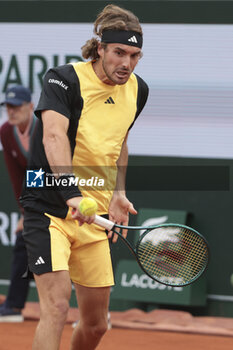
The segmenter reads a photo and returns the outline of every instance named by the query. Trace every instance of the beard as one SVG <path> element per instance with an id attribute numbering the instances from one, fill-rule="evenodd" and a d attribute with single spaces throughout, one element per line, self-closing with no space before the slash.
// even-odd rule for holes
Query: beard
<path id="1" fill-rule="evenodd" d="M 110 81 L 114 84 L 120 85 L 124 85 L 128 80 L 130 76 L 131 72 L 127 69 L 123 68 L 118 68 L 112 72 L 111 73 L 107 66 L 107 65 L 103 59 L 102 63 L 102 67 L 105 74 Z"/>

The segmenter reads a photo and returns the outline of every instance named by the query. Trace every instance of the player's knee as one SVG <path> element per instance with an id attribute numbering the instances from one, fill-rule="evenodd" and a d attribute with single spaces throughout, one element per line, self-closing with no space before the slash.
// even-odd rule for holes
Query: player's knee
<path id="1" fill-rule="evenodd" d="M 55 311 L 57 313 L 60 315 L 62 315 L 67 316 L 67 315 L 69 308 L 69 304 L 68 300 L 64 299 L 56 301 L 54 305 Z"/>
<path id="2" fill-rule="evenodd" d="M 69 302 L 65 299 L 55 300 L 50 306 L 50 315 L 55 323 L 65 322 L 65 320 L 66 320 L 69 308 Z"/>
<path id="3" fill-rule="evenodd" d="M 96 339 L 99 339 L 103 337 L 103 336 L 106 332 L 108 328 L 107 323 L 103 322 L 98 324 L 97 324 L 93 326 L 90 328 L 91 336 Z"/>

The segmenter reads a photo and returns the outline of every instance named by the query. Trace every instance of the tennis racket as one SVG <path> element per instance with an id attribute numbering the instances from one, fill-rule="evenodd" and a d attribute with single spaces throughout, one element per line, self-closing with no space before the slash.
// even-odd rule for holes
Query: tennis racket
<path id="1" fill-rule="evenodd" d="M 192 283 L 198 279 L 204 272 L 208 264 L 209 256 L 209 250 L 207 241 L 202 235 L 195 230 L 187 226 L 176 224 L 164 224 L 153 226 L 144 227 L 138 226 L 125 226 L 117 224 L 100 216 L 96 215 L 94 223 L 104 228 L 117 234 L 128 247 L 134 255 L 140 267 L 149 277 L 158 282 L 170 286 L 184 286 Z M 131 244 L 119 231 L 119 229 L 136 230 L 144 230 L 136 244 L 135 249 Z"/>

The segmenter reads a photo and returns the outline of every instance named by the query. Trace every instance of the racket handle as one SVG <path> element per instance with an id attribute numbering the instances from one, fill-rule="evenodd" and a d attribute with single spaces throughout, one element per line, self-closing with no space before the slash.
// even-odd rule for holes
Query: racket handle
<path id="1" fill-rule="evenodd" d="M 110 231 L 111 231 L 115 224 L 111 221 L 104 218 L 98 215 L 96 215 L 95 218 L 94 223 Z"/>

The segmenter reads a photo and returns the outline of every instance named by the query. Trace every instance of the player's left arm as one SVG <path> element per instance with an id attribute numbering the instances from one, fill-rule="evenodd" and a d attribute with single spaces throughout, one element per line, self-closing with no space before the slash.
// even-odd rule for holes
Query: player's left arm
<path id="1" fill-rule="evenodd" d="M 126 174 L 128 162 L 128 148 L 127 144 L 128 132 L 122 145 L 121 152 L 117 164 L 118 169 L 117 176 L 116 185 L 109 207 L 109 219 L 117 224 L 121 224 L 127 226 L 129 219 L 129 213 L 136 215 L 137 213 L 132 203 L 127 199 L 126 194 L 125 188 Z M 114 244 L 117 240 L 118 236 L 114 235 L 113 240 Z M 127 235 L 127 230 L 123 230 L 124 237 L 128 236 Z M 113 233 L 109 233 L 109 237 L 110 239 Z"/>
<path id="2" fill-rule="evenodd" d="M 129 130 L 131 129 L 139 115 L 142 111 L 147 101 L 149 89 L 146 83 L 140 77 L 135 74 L 137 81 L 138 85 L 137 104 L 137 108 L 134 120 L 130 126 L 123 143 L 121 151 L 120 156 L 117 163 L 118 171 L 115 191 L 114 191 L 112 199 L 109 206 L 109 219 L 117 224 L 121 224 L 127 226 L 129 219 L 129 213 L 136 215 L 137 213 L 132 203 L 127 199 L 125 191 L 125 187 L 126 173 L 128 162 L 128 150 L 127 141 Z M 123 230 L 122 234 L 125 238 L 127 235 L 127 230 Z M 113 240 L 115 243 L 118 237 L 115 233 Z M 109 233 L 109 237 L 111 237 L 112 233 Z"/>

